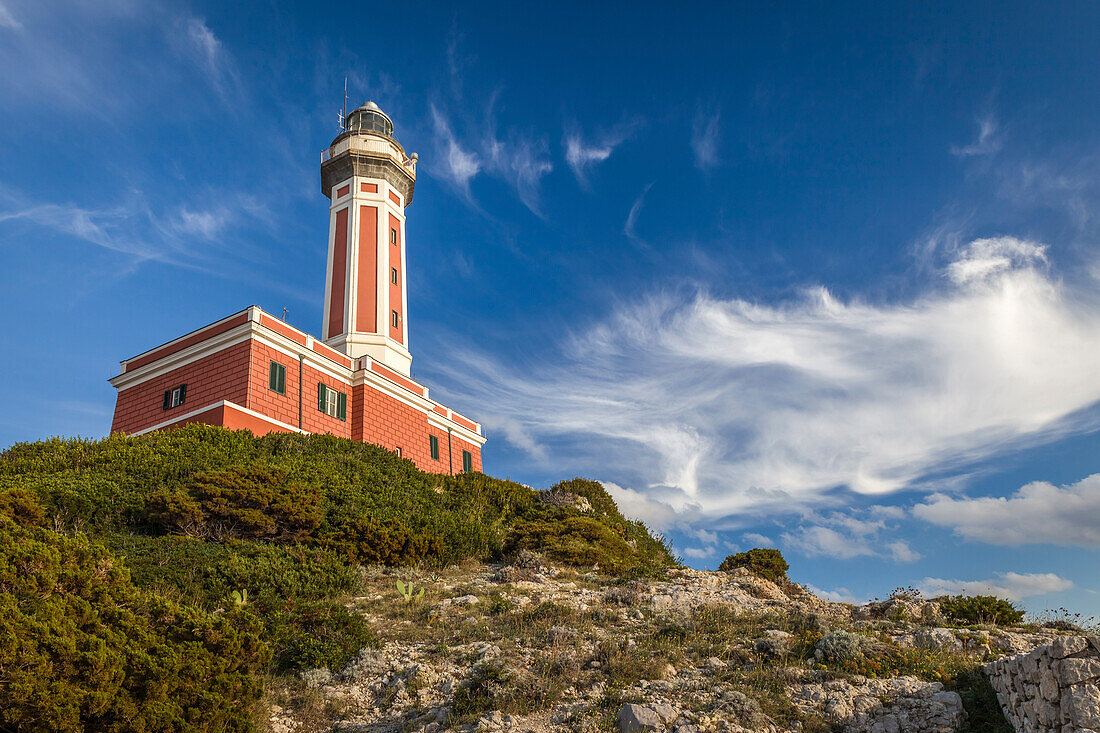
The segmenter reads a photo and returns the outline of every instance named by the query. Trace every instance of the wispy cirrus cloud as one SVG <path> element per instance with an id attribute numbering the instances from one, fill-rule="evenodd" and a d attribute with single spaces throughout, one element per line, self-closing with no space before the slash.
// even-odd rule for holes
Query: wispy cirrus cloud
<path id="1" fill-rule="evenodd" d="M 986 114 L 976 120 L 978 127 L 977 138 L 972 142 L 963 146 L 953 146 L 950 153 L 956 157 L 965 158 L 980 156 L 990 156 L 1000 151 L 1003 145 L 1003 135 L 997 118 L 992 114 Z"/>
<path id="2" fill-rule="evenodd" d="M 696 167 L 701 170 L 706 171 L 717 167 L 720 163 L 719 147 L 721 130 L 720 125 L 721 113 L 718 109 L 710 110 L 700 107 L 697 111 L 692 124 L 692 132 L 690 140 Z"/>
<path id="3" fill-rule="evenodd" d="M 456 348 L 453 377 L 484 407 L 486 426 L 512 421 L 553 460 L 568 453 L 575 469 L 606 479 L 623 506 L 661 528 L 683 521 L 714 522 L 725 516 L 799 511 L 837 501 L 837 488 L 865 495 L 883 495 L 920 484 L 930 471 L 959 471 L 1013 447 L 1041 442 L 1098 427 L 1100 415 L 1087 409 L 1100 399 L 1100 301 L 1091 287 L 1075 287 L 1050 274 L 1043 244 L 1010 237 L 978 239 L 960 247 L 923 294 L 902 302 L 872 303 L 839 299 L 824 288 L 809 289 L 800 299 L 769 305 L 699 294 L 681 299 L 664 293 L 640 298 L 576 333 L 534 367 L 517 368 L 469 348 Z M 816 546 L 822 553 L 837 547 L 838 537 L 818 531 Z M 916 557 L 910 548 L 899 546 L 884 551 L 901 562 Z"/>
<path id="4" fill-rule="evenodd" d="M 28 225 L 79 242 L 131 257 L 134 263 L 153 261 L 199 270 L 222 271 L 227 261 L 260 261 L 262 253 L 256 245 L 234 238 L 223 242 L 224 236 L 244 220 L 262 221 L 270 215 L 263 204 L 247 196 L 213 193 L 209 196 L 228 203 L 206 208 L 196 201 L 168 211 L 139 192 L 133 191 L 111 205 L 94 207 L 70 201 L 60 202 L 34 201 L 7 186 L 0 185 L 0 227 L 9 232 L 18 232 L 13 227 Z"/>
<path id="5" fill-rule="evenodd" d="M 494 131 L 485 141 L 487 148 L 487 169 L 511 184 L 519 198 L 530 211 L 538 216 L 542 217 L 539 188 L 542 177 L 554 170 L 549 157 L 549 146 L 545 139 L 523 135 L 513 130 L 505 139 L 498 138 Z"/>
<path id="6" fill-rule="evenodd" d="M 596 165 L 609 159 L 615 149 L 629 138 L 638 124 L 634 121 L 621 123 L 610 130 L 586 138 L 575 124 L 567 129 L 563 138 L 564 155 L 567 163 L 581 187 L 587 189 L 591 188 L 589 174 Z"/>
<path id="7" fill-rule="evenodd" d="M 495 102 L 491 101 L 484 119 L 472 126 L 477 132 L 464 138 L 456 132 L 453 121 L 439 105 L 431 105 L 437 156 L 442 162 L 431 170 L 456 188 L 472 205 L 476 205 L 469 182 L 481 172 L 497 177 L 510 185 L 524 205 L 538 216 L 542 216 L 539 190 L 541 179 L 554 169 L 549 157 L 549 145 L 545 139 L 524 134 L 513 128 L 502 134 L 498 131 L 492 109 Z"/>
<path id="8" fill-rule="evenodd" d="M 437 107 L 433 104 L 431 110 L 433 123 L 439 154 L 437 158 L 439 162 L 435 170 L 438 175 L 453 186 L 468 200 L 472 201 L 470 186 L 470 180 L 481 171 L 481 164 L 477 154 L 462 148 L 458 142 L 448 121 Z"/>
<path id="9" fill-rule="evenodd" d="M 211 86 L 226 104 L 241 105 L 247 104 L 241 99 L 243 88 L 235 60 L 203 18 L 187 15 L 178 18 L 176 22 L 176 31 L 171 34 L 174 44 L 181 56 L 190 60 L 205 77 Z"/>
<path id="10" fill-rule="evenodd" d="M 635 199 L 631 206 L 624 224 L 624 234 L 632 241 L 636 243 L 648 246 L 646 240 L 638 233 L 637 229 L 638 219 L 643 208 L 646 196 L 654 184 L 654 181 L 645 186 L 641 192 Z"/>
<path id="11" fill-rule="evenodd" d="M 450 82 L 448 90 L 439 92 L 431 105 L 433 120 L 433 134 L 437 154 L 445 162 L 429 170 L 452 184 L 473 207 L 478 208 L 469 183 L 479 172 L 506 181 L 529 211 L 543 218 L 540 196 L 540 182 L 554 167 L 549 154 L 549 144 L 545 137 L 513 126 L 500 126 L 497 108 L 502 91 L 498 88 L 488 95 L 484 104 L 471 103 L 464 82 L 465 67 L 470 60 L 460 54 L 458 33 L 452 29 L 447 50 L 447 58 Z"/>
<path id="12" fill-rule="evenodd" d="M 2 28 L 14 31 L 19 31 L 23 30 L 23 25 L 14 16 L 4 3 L 0 2 L 0 28 Z"/>

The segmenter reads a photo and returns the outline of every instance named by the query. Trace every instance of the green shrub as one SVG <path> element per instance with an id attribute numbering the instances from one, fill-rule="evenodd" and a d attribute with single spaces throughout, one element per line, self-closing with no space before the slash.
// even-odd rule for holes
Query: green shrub
<path id="1" fill-rule="evenodd" d="M 787 581 L 787 571 L 789 567 L 778 549 L 770 548 L 755 548 L 748 551 L 729 555 L 719 566 L 720 571 L 731 571 L 740 567 L 745 567 L 755 574 L 772 582 L 779 583 Z"/>
<path id="2" fill-rule="evenodd" d="M 0 491 L 0 514 L 10 518 L 23 527 L 37 526 L 44 526 L 45 513 L 34 494 L 23 489 L 16 488 Z"/>
<path id="3" fill-rule="evenodd" d="M 282 542 L 295 541 L 329 547 L 350 561 L 442 566 L 470 558 L 499 558 L 506 545 L 554 546 L 573 529 L 581 530 L 554 559 L 632 573 L 654 573 L 674 562 L 664 539 L 652 536 L 642 524 L 624 519 L 601 484 L 580 479 L 562 482 L 553 488 L 586 498 L 593 510 L 582 513 L 574 507 L 556 508 L 543 504 L 531 488 L 478 473 L 446 476 L 421 472 L 410 462 L 383 448 L 331 436 L 272 433 L 262 437 L 194 423 L 181 428 L 134 437 L 115 435 L 101 441 L 59 439 L 14 445 L 0 456 L 0 490 L 19 487 L 37 495 L 48 520 L 98 534 L 158 530 L 220 539 L 237 537 Z"/>
<path id="4" fill-rule="evenodd" d="M 290 599 L 306 602 L 342 596 L 355 591 L 359 586 L 359 579 L 354 569 L 335 553 L 321 548 L 287 544 L 271 544 L 239 540 L 216 543 L 186 537 L 113 534 L 102 537 L 102 541 L 125 562 L 136 585 L 173 597 L 183 598 L 210 611 L 225 606 L 234 590 L 246 590 L 253 602 L 283 603 Z"/>
<path id="5" fill-rule="evenodd" d="M 221 539 L 231 537 L 286 541 L 300 540 L 312 534 L 321 524 L 321 493 L 318 487 L 307 487 L 288 481 L 285 472 L 252 466 L 197 473 L 186 487 L 160 490 L 153 494 L 147 506 L 147 516 L 151 522 L 167 530 L 188 535 Z"/>
<path id="6" fill-rule="evenodd" d="M 257 673 L 266 661 L 255 617 L 236 611 L 213 617 L 192 607 L 175 604 L 135 588 L 126 570 L 101 546 L 81 536 L 66 537 L 39 527 L 22 527 L 5 514 L 0 516 L 0 729 L 74 731 L 103 730 L 252 730 L 250 711 L 258 699 L 262 688 Z"/>
<path id="7" fill-rule="evenodd" d="M 369 628 L 361 615 L 349 611 L 341 605 L 324 602 L 304 604 L 288 603 L 285 607 L 272 610 L 265 614 L 272 638 L 274 667 L 279 671 L 291 671 L 322 667 L 337 671 L 346 666 L 364 646 L 378 646 L 378 639 Z"/>
<path id="8" fill-rule="evenodd" d="M 598 515 L 622 519 L 622 515 L 614 501 L 600 482 L 579 478 L 561 481 L 553 485 L 549 491 L 554 492 L 567 492 L 587 499 L 591 506 L 594 513 Z"/>
<path id="9" fill-rule="evenodd" d="M 1024 612 L 1009 601 L 992 596 L 958 596 L 939 598 L 941 612 L 947 617 L 956 621 L 972 624 L 998 624 L 1011 625 L 1020 623 L 1024 617 Z"/>
<path id="10" fill-rule="evenodd" d="M 603 570 L 619 574 L 628 574 L 642 572 L 657 565 L 664 558 L 647 556 L 630 543 L 616 527 L 588 516 L 567 514 L 558 510 L 554 515 L 517 525 L 505 541 L 504 551 L 508 553 L 526 549 L 543 553 L 549 558 L 573 565 L 586 566 L 597 565 Z"/>
<path id="11" fill-rule="evenodd" d="M 351 561 L 362 564 L 417 565 L 426 559 L 434 560 L 437 565 L 444 555 L 444 541 L 439 537 L 422 532 L 412 531 L 396 520 L 378 522 L 363 518 L 358 518 L 350 520 L 327 544 Z"/>

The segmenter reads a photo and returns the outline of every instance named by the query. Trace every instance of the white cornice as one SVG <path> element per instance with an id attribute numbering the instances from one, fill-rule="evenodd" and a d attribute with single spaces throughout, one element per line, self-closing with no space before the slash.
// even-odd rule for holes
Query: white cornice
<path id="1" fill-rule="evenodd" d="M 488 440 L 485 436 L 475 433 L 460 425 L 433 411 L 428 412 L 428 423 L 443 430 L 449 430 L 464 441 L 481 446 Z"/>
<path id="2" fill-rule="evenodd" d="M 181 421 L 203 414 L 219 407 L 227 407 L 263 420 L 286 430 L 305 434 L 309 433 L 296 427 L 272 418 L 229 401 L 221 400 L 163 422 L 148 428 L 129 434 L 134 437 L 166 428 Z"/>

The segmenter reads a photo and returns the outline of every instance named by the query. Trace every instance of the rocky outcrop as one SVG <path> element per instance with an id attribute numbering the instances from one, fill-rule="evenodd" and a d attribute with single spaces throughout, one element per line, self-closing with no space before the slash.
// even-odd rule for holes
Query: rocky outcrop
<path id="1" fill-rule="evenodd" d="M 925 682 L 913 677 L 905 677 L 869 680 L 855 676 L 851 681 L 831 680 L 819 683 L 806 683 L 790 687 L 791 701 L 801 709 L 821 712 L 828 722 L 847 733 L 950 733 L 957 730 L 966 719 L 961 698 L 957 693 L 945 691 L 940 683 Z"/>
<path id="2" fill-rule="evenodd" d="M 1093 733 L 1100 730 L 1100 637 L 1070 636 L 1059 638 L 1028 653 L 1000 659 L 982 667 L 996 693 L 1006 717 L 1018 733 Z"/>

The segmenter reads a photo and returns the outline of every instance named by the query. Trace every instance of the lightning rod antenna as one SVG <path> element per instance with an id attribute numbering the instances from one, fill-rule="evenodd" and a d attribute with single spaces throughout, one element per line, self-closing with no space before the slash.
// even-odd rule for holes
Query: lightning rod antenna
<path id="1" fill-rule="evenodd" d="M 348 95 L 347 94 L 347 76 L 345 76 L 344 100 L 342 117 L 341 118 L 341 124 L 342 130 L 346 130 L 346 112 Z"/>

